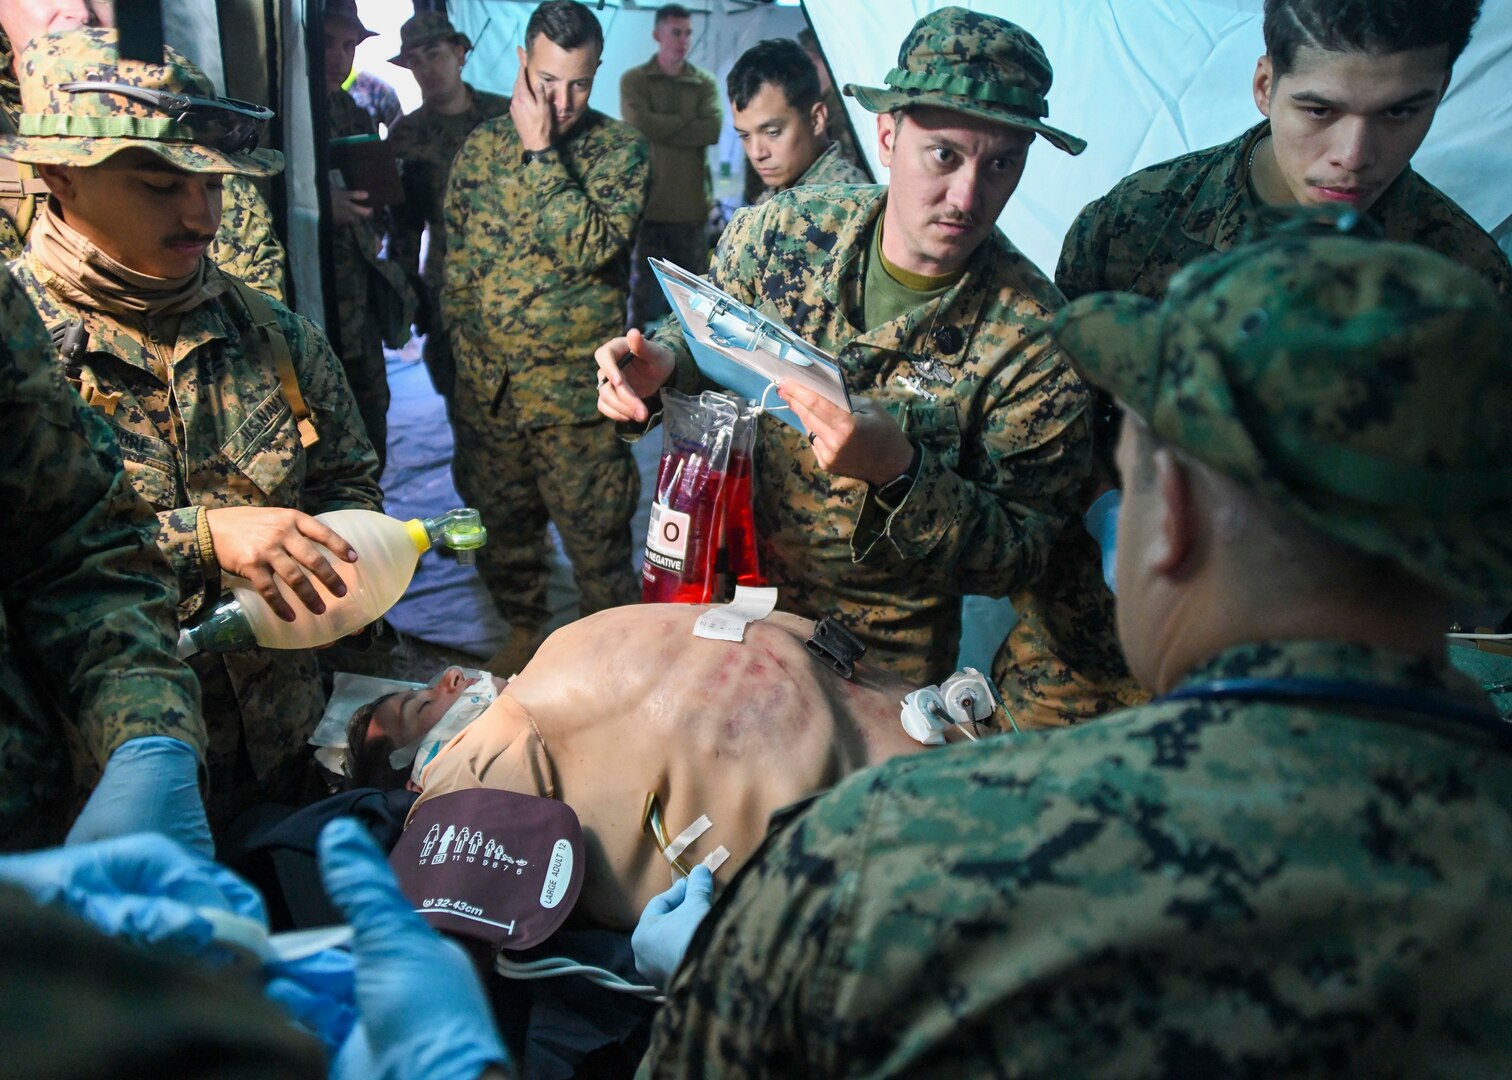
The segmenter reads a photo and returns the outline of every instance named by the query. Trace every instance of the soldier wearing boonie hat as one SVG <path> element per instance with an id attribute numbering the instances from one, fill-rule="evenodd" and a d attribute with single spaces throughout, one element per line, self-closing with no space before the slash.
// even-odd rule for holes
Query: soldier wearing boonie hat
<path id="1" fill-rule="evenodd" d="M 306 574 L 341 592 L 340 580 L 311 541 L 342 555 L 349 546 L 310 515 L 347 506 L 381 510 L 376 461 L 337 361 L 318 328 L 217 269 L 204 255 L 220 218 L 220 179 L 227 174 L 267 175 L 281 167 L 281 155 L 255 146 L 269 111 L 217 97 L 204 73 L 171 48 L 160 65 L 121 59 L 114 30 L 86 29 L 35 38 L 22 57 L 19 134 L 0 139 L 0 152 L 34 164 L 52 192 L 13 271 L 59 344 L 65 372 L 85 402 L 109 422 L 120 443 L 128 477 L 159 517 L 158 541 L 178 577 L 180 621 L 195 621 L 220 597 L 223 572 L 240 574 L 268 597 L 279 577 L 312 609 L 324 607 Z M 324 708 L 319 676 L 310 653 L 253 649 L 192 659 L 204 691 L 211 824 L 222 824 L 250 802 L 297 795 L 305 764 L 304 740 Z"/>
<path id="2" fill-rule="evenodd" d="M 465 50 L 473 48 L 470 38 L 464 33 L 457 31 L 444 11 L 426 11 L 415 15 L 403 23 L 400 29 L 400 51 L 388 61 L 397 66 L 410 67 L 410 58 L 414 51 L 436 42 L 446 42 L 458 45 Z"/>
<path id="3" fill-rule="evenodd" d="M 995 227 L 1018 182 L 1031 142 L 1040 135 L 1073 154 L 1084 144 L 1045 122 L 1052 70 L 1034 37 L 1004 19 L 951 7 L 924 15 L 905 38 L 886 88 L 847 87 L 878 119 L 878 147 L 890 185 L 797 187 L 736 215 L 724 236 L 710 278 L 731 295 L 782 319 L 791 331 L 839 358 L 856 410 L 854 417 L 790 387 L 790 404 L 810 437 L 767 418 L 759 428 L 755 511 L 771 578 L 792 610 L 814 619 L 834 615 L 867 644 L 870 659 L 919 684 L 942 681 L 956 665 L 962 594 L 1009 595 L 1034 643 L 1011 673 L 1010 711 L 1019 725 L 1061 724 L 1096 715 L 1139 693 L 1122 667 L 1112 629 L 1111 598 L 1098 582 L 1092 542 L 1068 527 L 1089 462 L 1085 388 L 1047 340 L 1030 341 L 1062 300 L 1051 284 Z M 649 342 L 619 338 L 600 348 L 600 411 L 617 420 L 643 422 L 661 384 L 694 393 L 703 385 L 679 332 L 669 326 Z M 930 150 L 946 138 L 960 150 L 942 165 Z M 621 373 L 621 358 L 632 350 L 639 360 Z"/>
<path id="4" fill-rule="evenodd" d="M 1164 304 L 1106 293 L 1073 302 L 1052 329 L 1087 377 L 1117 395 L 1128 416 L 1118 455 L 1125 486 L 1118 569 L 1120 629 L 1135 669 L 1163 699 L 1038 740 L 1007 737 L 885 764 L 847 781 L 780 824 L 708 916 L 657 1017 L 645 1076 L 723 1075 L 936 1076 L 1325 1075 L 1360 1075 L 1499 1074 L 1508 1058 L 1512 949 L 1512 729 L 1447 662 L 1440 626 L 1446 596 L 1512 594 L 1512 323 L 1489 284 L 1427 249 L 1345 236 L 1287 236 L 1196 263 L 1175 280 Z"/>
<path id="5" fill-rule="evenodd" d="M 222 221 L 209 255 L 212 261 L 230 273 L 280 300 L 284 298 L 284 250 L 272 228 L 271 213 L 256 185 L 238 174 L 227 174 Z M 22 109 L 19 76 L 19 59 L 22 47 L 67 6 L 68 14 L 83 18 L 94 5 L 63 5 L 55 4 L 0 5 L 0 119 L 0 134 L 16 135 Z M 0 158 L 0 259 L 9 260 L 19 256 L 31 227 L 48 191 L 31 166 L 9 158 Z"/>
<path id="6" fill-rule="evenodd" d="M 472 41 L 454 28 L 444 12 L 421 12 L 405 22 L 400 30 L 401 50 L 390 62 L 410 69 L 422 93 L 422 105 L 395 123 L 387 136 L 399 164 L 406 199 L 392 210 L 389 231 L 389 258 L 417 283 L 417 294 L 425 300 L 415 321 L 417 331 L 425 334 L 424 360 L 436 391 L 449 401 L 455 381 L 455 360 L 448 331 L 440 316 L 440 290 L 443 284 L 447 237 L 443 209 L 452 162 L 470 133 L 485 121 L 509 112 L 510 97 L 478 91 L 462 80 L 462 71 Z M 420 260 L 421 237 L 430 230 L 423 267 Z"/>
<path id="7" fill-rule="evenodd" d="M 1078 155 L 1086 148 L 1086 142 L 1044 122 L 1049 113 L 1047 96 L 1053 77 L 1051 65 L 1038 41 L 1022 27 L 987 14 L 950 6 L 919 19 L 899 50 L 898 65 L 886 73 L 884 88 L 847 83 L 842 90 L 869 111 L 879 113 L 924 106 L 933 106 L 1028 130 L 1041 135 L 1068 154 Z"/>

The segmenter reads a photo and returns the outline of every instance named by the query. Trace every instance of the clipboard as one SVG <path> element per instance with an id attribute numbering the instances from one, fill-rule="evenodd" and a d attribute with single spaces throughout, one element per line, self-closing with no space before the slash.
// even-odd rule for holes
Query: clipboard
<path id="1" fill-rule="evenodd" d="M 706 280 L 667 260 L 652 258 L 648 262 L 677 319 L 700 372 L 721 386 L 764 407 L 777 419 L 806 435 L 806 429 L 770 386 L 779 380 L 803 385 L 849 413 L 854 412 L 840 366 L 831 355 L 801 339 L 780 322 L 729 296 Z"/>

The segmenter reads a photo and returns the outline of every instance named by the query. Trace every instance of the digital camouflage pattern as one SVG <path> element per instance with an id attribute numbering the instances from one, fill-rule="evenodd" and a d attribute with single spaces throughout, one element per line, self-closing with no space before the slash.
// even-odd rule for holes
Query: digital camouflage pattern
<path id="1" fill-rule="evenodd" d="M 221 223 L 208 255 L 218 266 L 283 303 L 284 299 L 284 249 L 272 227 L 271 212 L 255 183 L 237 174 L 226 174 Z M 31 166 L 0 157 L 0 261 L 8 262 L 20 256 L 32 223 L 45 204 L 41 183 Z M 22 110 L 21 89 L 12 72 L 8 42 L 0 32 L 0 134 L 15 134 Z M 31 181 L 40 189 L 31 195 L 7 190 L 6 184 Z"/>
<path id="2" fill-rule="evenodd" d="M 457 31 L 444 11 L 421 11 L 405 21 L 400 28 L 400 52 L 389 59 L 389 63 L 406 68 L 410 67 L 409 52 L 439 41 L 449 41 L 471 50 L 472 43 L 468 36 Z"/>
<path id="3" fill-rule="evenodd" d="M 330 224 L 337 321 L 332 341 L 357 402 L 357 408 L 379 460 L 380 474 L 386 458 L 386 417 L 390 399 L 383 348 L 385 344 L 398 349 L 408 340 L 414 298 L 399 266 L 379 256 L 382 242 L 381 211 L 371 218 L 346 225 Z M 331 139 L 360 135 L 377 135 L 373 118 L 343 89 L 327 96 Z"/>
<path id="4" fill-rule="evenodd" d="M 1512 913 L 1512 757 L 1472 725 L 1321 705 L 1288 706 L 1207 699 L 1158 703 L 1066 731 L 1003 737 L 907 758 L 857 774 L 780 827 L 724 893 L 699 931 L 659 1013 L 642 1077 L 1261 1076 L 1499 1076 L 1512 1054 L 1512 946 L 1505 932 Z M 1191 671 L 1189 680 L 1302 676 L 1354 680 L 1485 703 L 1448 666 L 1342 643 L 1300 641 L 1235 647 Z"/>
<path id="5" fill-rule="evenodd" d="M 647 261 L 653 258 L 669 261 L 696 275 L 702 276 L 707 273 L 710 257 L 710 241 L 708 228 L 702 223 L 669 223 L 642 221 L 638 229 L 631 260 L 630 292 L 628 325 L 644 330 L 657 319 L 670 314 L 670 307 Z"/>
<path id="6" fill-rule="evenodd" d="M 1014 607 L 1019 616 L 993 659 L 992 675 L 1005 708 L 1019 729 L 1072 725 L 1096 718 L 1114 710 L 1147 703 L 1150 696 L 1130 673 L 1117 637 L 1114 598 L 1102 575 L 1100 549 L 1078 519 L 1067 524 L 1052 547 L 1044 574 L 1024 591 L 1031 601 Z"/>
<path id="7" fill-rule="evenodd" d="M 870 185 L 870 178 L 845 155 L 840 143 L 833 141 L 829 145 L 791 187 L 830 185 Z M 753 204 L 762 206 L 782 189 L 767 186 Z"/>
<path id="8" fill-rule="evenodd" d="M 0 318 L 7 330 L 0 344 L 0 496 L 12 510 L 6 559 L 0 572 L 0 849 L 21 849 L 58 843 L 114 750 L 131 738 L 165 734 L 205 752 L 198 685 L 189 667 L 175 657 L 174 576 L 155 544 L 156 522 L 123 473 L 121 458 L 108 426 L 67 387 L 38 314 L 9 274 L 0 270 Z"/>
<path id="9" fill-rule="evenodd" d="M 1156 436 L 1244 486 L 1322 534 L 1354 550 L 1390 560 L 1423 581 L 1472 600 L 1512 604 L 1512 317 L 1482 275 L 1424 247 L 1338 234 L 1312 235 L 1308 225 L 1336 217 L 1307 215 L 1265 240 L 1196 262 L 1172 280 L 1163 304 L 1129 294 L 1102 294 L 1077 299 L 1057 316 L 1054 336 L 1084 376 L 1142 418 Z"/>
<path id="10" fill-rule="evenodd" d="M 579 612 L 583 615 L 640 601 L 640 586 L 634 571 L 634 546 L 630 525 L 640 494 L 640 477 L 627 446 L 615 436 L 613 425 L 603 421 L 574 422 L 543 427 L 530 426 L 507 390 L 494 412 L 488 400 L 463 391 L 453 400 L 452 417 L 456 449 L 453 455 L 453 479 L 464 503 L 478 508 L 490 533 L 489 544 L 477 553 L 477 568 L 497 607 L 510 626 L 530 635 L 544 627 L 553 613 L 547 598 L 550 549 L 547 524 L 555 522 L 579 589 Z"/>
<path id="11" fill-rule="evenodd" d="M 0 154 L 31 164 L 93 165 L 125 149 L 143 149 L 153 152 L 171 164 L 191 172 L 234 173 L 265 178 L 282 170 L 282 154 L 269 150 L 225 152 L 194 141 L 194 130 L 148 103 L 111 92 L 67 92 L 58 88 L 73 81 L 99 80 L 210 99 L 218 97 L 214 84 L 200 69 L 177 51 L 165 45 L 162 65 L 120 59 L 115 29 L 92 28 L 62 31 L 36 38 L 21 52 L 18 78 L 23 109 L 16 122 L 17 134 L 0 137 Z M 95 134 L 99 130 L 110 130 L 108 137 Z"/>
<path id="12" fill-rule="evenodd" d="M 31 248 L 12 269 L 48 327 L 81 320 L 88 339 L 82 354 L 70 362 L 77 391 L 110 426 L 120 445 L 128 479 L 158 515 L 157 540 L 177 576 L 180 622 L 193 621 L 221 594 L 221 577 L 204 511 L 225 506 L 290 507 L 312 514 L 349 507 L 382 510 L 376 459 L 356 413 L 350 389 L 322 333 L 308 321 L 269 300 L 290 351 L 298 382 L 320 438 L 304 448 L 268 347 L 230 281 L 211 267 L 207 276 L 215 295 L 181 317 L 151 320 L 77 306 L 41 283 L 48 274 Z M 257 780 L 268 780 L 262 798 L 278 798 L 274 782 L 308 753 L 304 743 L 324 707 L 324 694 L 311 652 L 252 649 L 228 654 L 203 654 L 191 660 L 204 688 L 211 782 L 207 805 L 213 825 L 226 822 L 251 789 L 238 778 L 238 754 Z"/>
<path id="13" fill-rule="evenodd" d="M 454 160 L 445 208 L 448 248 L 442 303 L 458 366 L 452 413 L 459 434 L 452 467 L 459 490 L 496 539 L 479 552 L 479 568 L 499 608 L 513 624 L 534 630 L 546 564 L 538 559 L 543 543 L 535 528 L 543 507 L 553 515 L 583 592 L 582 613 L 636 599 L 629 526 L 640 484 L 633 460 L 596 407 L 594 349 L 624 329 L 630 247 L 651 180 L 646 140 L 630 126 L 590 109 L 564 137 L 526 164 L 514 121 L 505 115 L 476 127 Z M 555 517 L 556 508 L 580 508 L 581 518 Z M 489 448 L 515 447 L 503 457 L 489 452 Z"/>
<path id="14" fill-rule="evenodd" d="M 958 646 L 962 594 L 1011 595 L 1020 612 L 1035 602 L 1028 588 L 1043 574 L 1058 534 L 1073 516 L 1069 503 L 1088 474 L 1090 454 L 1086 387 L 1041 333 L 1061 299 L 1049 281 L 996 230 L 970 258 L 960 281 L 942 296 L 868 332 L 861 333 L 865 260 L 888 193 L 881 187 L 800 187 L 736 214 L 721 241 L 709 279 L 732 296 L 783 322 L 795 334 L 837 357 L 851 394 L 870 397 L 893 414 L 922 455 L 918 476 L 903 502 L 889 513 L 862 482 L 822 472 L 803 434 L 770 418 L 761 419 L 756 442 L 754 507 L 768 581 L 781 590 L 783 608 L 815 619 L 834 615 L 868 645 L 868 659 L 918 683 L 939 681 L 953 670 Z M 667 327 L 656 338 L 678 355 L 675 388 L 689 394 L 704 386 L 678 328 Z"/>
<path id="15" fill-rule="evenodd" d="M 1071 155 L 1081 154 L 1087 143 L 1044 122 L 1050 111 L 1046 97 L 1053 81 L 1053 70 L 1039 42 L 1028 31 L 1004 18 L 956 7 L 945 7 L 920 17 L 901 44 L 896 65 L 885 77 L 886 89 L 847 84 L 843 91 L 873 113 L 887 113 L 899 108 L 936 107 L 1032 131 Z"/>
<path id="16" fill-rule="evenodd" d="M 444 220 L 444 203 L 452 162 L 468 135 L 484 121 L 509 114 L 510 97 L 482 92 L 468 86 L 469 107 L 460 114 L 445 115 L 424 104 L 398 121 L 387 137 L 398 160 L 406 201 L 393 209 L 390 236 L 389 257 L 408 273 L 419 275 L 437 295 L 443 283 L 447 237 Z M 430 238 L 423 267 L 420 260 L 421 235 L 428 226 Z"/>
<path id="17" fill-rule="evenodd" d="M 1265 121 L 1229 143 L 1188 154 L 1134 173 L 1080 212 L 1066 238 L 1055 275 L 1057 284 L 1070 300 L 1099 291 L 1130 292 L 1158 300 L 1165 294 L 1172 277 L 1186 265 L 1207 254 L 1226 252 L 1252 236 L 1264 208 L 1251 186 L 1247 161 L 1255 146 L 1271 131 Z M 1392 241 L 1419 244 L 1444 254 L 1484 277 L 1512 309 L 1512 267 L 1493 239 L 1452 201 L 1408 167 L 1366 212 Z"/>
<path id="18" fill-rule="evenodd" d="M 444 115 L 425 104 L 397 121 L 387 137 L 397 158 L 405 195 L 404 203 L 391 209 L 388 257 L 406 273 L 423 282 L 430 316 L 423 356 L 437 391 L 446 397 L 451 395 L 455 369 L 449 339 L 440 315 L 440 294 L 443 283 L 447 238 L 444 216 L 444 201 L 452 162 L 468 135 L 483 121 L 509 113 L 510 97 L 476 91 L 468 86 L 469 107 L 457 115 Z M 450 28 L 443 13 L 424 13 L 406 23 L 405 27 L 434 15 Z M 423 266 L 420 257 L 422 233 L 429 228 L 429 239 Z"/>
<path id="19" fill-rule="evenodd" d="M 226 178 L 223 191 L 221 220 L 213 243 L 207 252 L 208 257 L 224 272 L 238 278 L 281 303 L 286 303 L 285 284 L 285 254 L 283 246 L 273 228 L 271 210 L 254 182 L 241 176 L 231 175 Z"/>

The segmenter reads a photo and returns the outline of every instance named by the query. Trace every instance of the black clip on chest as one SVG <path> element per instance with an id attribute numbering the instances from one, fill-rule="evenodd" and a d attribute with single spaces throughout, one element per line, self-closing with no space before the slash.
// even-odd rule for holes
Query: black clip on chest
<path id="1" fill-rule="evenodd" d="M 831 667 L 845 679 L 850 680 L 854 673 L 854 663 L 863 656 L 866 647 L 855 635 L 832 617 L 826 617 L 817 624 L 813 633 L 805 642 L 805 646 L 810 653 Z"/>

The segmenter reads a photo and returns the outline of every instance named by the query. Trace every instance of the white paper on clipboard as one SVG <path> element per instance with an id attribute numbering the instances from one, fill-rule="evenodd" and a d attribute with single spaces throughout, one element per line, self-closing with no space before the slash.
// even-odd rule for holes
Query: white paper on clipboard
<path id="1" fill-rule="evenodd" d="M 653 258 L 648 261 L 679 323 L 700 372 L 721 386 L 767 408 L 774 417 L 805 433 L 804 427 L 770 387 L 773 382 L 785 381 L 803 385 L 849 413 L 853 411 L 841 368 L 832 356 L 798 337 L 783 324 L 734 299 L 707 281 L 666 260 Z"/>

